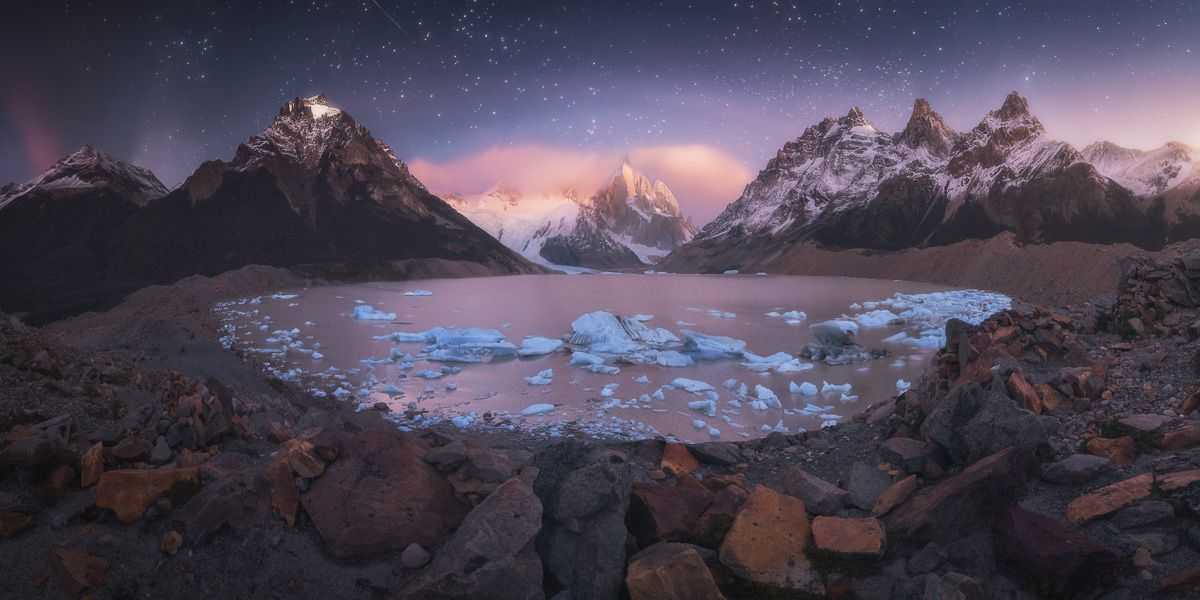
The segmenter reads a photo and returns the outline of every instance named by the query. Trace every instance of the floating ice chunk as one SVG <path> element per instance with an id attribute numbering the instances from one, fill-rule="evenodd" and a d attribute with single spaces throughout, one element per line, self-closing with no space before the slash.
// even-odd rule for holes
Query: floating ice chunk
<path id="1" fill-rule="evenodd" d="M 687 378 L 676 378 L 671 382 L 671 386 L 692 393 L 702 393 L 716 390 L 713 386 L 705 382 Z"/>
<path id="2" fill-rule="evenodd" d="M 711 399 L 687 402 L 688 408 L 692 410 L 706 413 L 708 416 L 712 417 L 716 416 L 717 409 L 716 402 Z"/>
<path id="3" fill-rule="evenodd" d="M 798 385 L 794 382 L 789 382 L 789 393 L 807 396 L 813 396 L 817 394 L 818 390 L 816 386 L 809 382 L 803 382 Z"/>
<path id="4" fill-rule="evenodd" d="M 883 309 L 882 309 L 867 312 L 854 316 L 854 321 L 864 328 L 875 328 L 887 326 L 893 322 L 900 320 L 900 317 L 891 311 Z"/>
<path id="5" fill-rule="evenodd" d="M 743 382 L 738 385 L 737 391 L 737 395 L 743 397 L 748 396 L 749 390 L 747 384 Z"/>
<path id="6" fill-rule="evenodd" d="M 324 355 L 321 353 L 317 351 L 313 351 L 311 355 L 311 357 L 314 361 L 318 361 L 324 359 Z"/>
<path id="7" fill-rule="evenodd" d="M 352 395 L 352 393 L 344 388 L 338 387 L 334 390 L 333 395 L 338 398 L 343 399 Z"/>
<path id="8" fill-rule="evenodd" d="M 548 385 L 552 382 L 553 376 L 553 369 L 545 369 L 532 376 L 525 377 L 525 380 L 531 385 L 537 385 L 539 386 Z"/>
<path id="9" fill-rule="evenodd" d="M 857 401 L 860 397 L 856 395 L 851 395 L 843 393 L 839 398 L 839 402 L 845 403 Z"/>
<path id="10" fill-rule="evenodd" d="M 729 312 L 716 309 L 711 309 L 707 311 L 709 315 L 715 318 L 724 319 L 734 319 L 737 317 L 736 313 Z"/>
<path id="11" fill-rule="evenodd" d="M 800 372 L 810 370 L 815 366 L 811 363 L 805 362 L 799 359 L 793 359 L 775 367 L 775 372 L 782 374 Z"/>
<path id="12" fill-rule="evenodd" d="M 484 363 L 499 359 L 506 359 L 515 357 L 519 349 L 513 344 L 506 342 L 482 342 L 480 343 L 469 343 L 439 347 L 428 353 L 427 358 L 433 361 L 471 363 Z"/>
<path id="13" fill-rule="evenodd" d="M 433 292 L 427 290 L 419 289 L 415 289 L 404 292 L 403 296 L 415 297 L 432 296 Z"/>
<path id="14" fill-rule="evenodd" d="M 396 314 L 382 311 L 376 309 L 372 306 L 367 304 L 360 304 L 353 309 L 352 314 L 352 318 L 359 320 L 386 320 L 390 321 L 396 319 Z"/>
<path id="15" fill-rule="evenodd" d="M 299 297 L 299 294 L 289 293 L 276 293 L 270 297 L 277 300 L 291 300 Z"/>
<path id="16" fill-rule="evenodd" d="M 438 379 L 444 376 L 444 373 L 440 371 L 430 370 L 427 369 L 414 373 L 414 376 L 426 379 Z"/>
<path id="17" fill-rule="evenodd" d="M 786 319 L 802 321 L 807 319 L 807 315 L 804 311 L 792 310 L 783 313 L 782 317 Z"/>
<path id="18" fill-rule="evenodd" d="M 780 401 L 774 392 L 768 388 L 762 385 L 755 385 L 755 393 L 756 397 L 770 408 L 782 408 Z"/>
<path id="19" fill-rule="evenodd" d="M 522 357 L 528 357 L 539 356 L 553 353 L 560 349 L 564 344 L 563 340 L 536 336 L 528 336 L 523 339 L 517 354 Z"/>
<path id="20" fill-rule="evenodd" d="M 661 401 L 665 399 L 664 389 L 660 388 L 654 392 L 651 396 L 654 400 Z"/>
<path id="21" fill-rule="evenodd" d="M 580 366 L 603 365 L 605 361 L 603 357 L 583 351 L 574 351 L 571 356 L 568 364 L 575 366 Z"/>
<path id="22" fill-rule="evenodd" d="M 739 274 L 739 270 L 737 269 L 728 269 L 730 270 L 726 270 L 721 274 L 726 275 L 735 275 Z"/>
<path id="23" fill-rule="evenodd" d="M 521 416 L 531 416 L 545 414 L 553 411 L 556 407 L 552 404 L 546 403 L 536 403 L 528 406 L 520 411 Z"/>
<path id="24" fill-rule="evenodd" d="M 738 385 L 738 380 L 734 378 L 731 378 L 724 381 L 722 385 L 727 389 L 731 391 L 735 390 Z"/>
<path id="25" fill-rule="evenodd" d="M 461 429 L 465 429 L 471 426 L 475 421 L 475 416 L 471 413 L 466 415 L 458 415 L 451 418 L 452 424 Z"/>
<path id="26" fill-rule="evenodd" d="M 679 338 L 668 330 L 661 328 L 650 328 L 640 321 L 631 318 L 619 317 L 607 311 L 595 311 L 582 315 L 572 322 L 572 335 L 570 341 L 574 344 L 588 346 L 590 352 L 617 354 L 629 354 L 644 350 L 648 347 L 660 347 L 679 342 Z"/>
<path id="27" fill-rule="evenodd" d="M 684 342 L 683 350 L 698 359 L 707 360 L 716 360 L 728 358 L 738 358 L 742 357 L 746 347 L 746 341 L 724 336 L 709 335 L 689 330 L 683 330 Z"/>
<path id="28" fill-rule="evenodd" d="M 693 427 L 698 430 L 702 430 L 706 429 L 707 425 L 706 421 L 700 419 L 696 419 L 692 421 Z"/>
<path id="29" fill-rule="evenodd" d="M 456 383 L 447 383 L 444 388 L 448 391 L 453 391 L 457 390 L 458 387 Z"/>
<path id="30" fill-rule="evenodd" d="M 663 351 L 659 351 L 656 356 L 655 363 L 661 366 L 668 367 L 687 367 L 694 364 L 693 359 L 689 356 L 680 352 L 672 350 L 667 350 Z"/>
<path id="31" fill-rule="evenodd" d="M 654 319 L 654 315 L 648 314 L 636 314 L 629 317 L 633 320 L 644 322 L 649 321 Z"/>
<path id="32" fill-rule="evenodd" d="M 912 383 L 901 378 L 896 380 L 896 389 L 898 394 L 902 394 L 911 388 Z"/>
<path id="33" fill-rule="evenodd" d="M 853 385 L 849 383 L 841 384 L 831 384 L 824 380 L 820 392 L 823 394 L 845 394 L 849 393 Z"/>
<path id="34" fill-rule="evenodd" d="M 711 438 L 716 439 L 720 438 L 721 434 L 721 430 L 715 427 L 709 426 L 708 429 L 708 433 Z"/>
<path id="35" fill-rule="evenodd" d="M 765 312 L 765 316 L 775 318 L 781 317 L 782 315 L 780 312 L 776 311 L 770 311 L 766 313 Z"/>
<path id="36" fill-rule="evenodd" d="M 604 386 L 600 392 L 600 395 L 605 398 L 612 397 L 619 386 L 619 383 L 609 383 Z"/>
<path id="37" fill-rule="evenodd" d="M 636 384 L 637 383 L 645 385 L 650 383 L 649 378 L 644 374 L 637 377 L 633 380 Z"/>
<path id="38" fill-rule="evenodd" d="M 752 400 L 750 403 L 750 407 L 755 410 L 764 411 L 770 409 L 767 403 L 761 400 Z"/>

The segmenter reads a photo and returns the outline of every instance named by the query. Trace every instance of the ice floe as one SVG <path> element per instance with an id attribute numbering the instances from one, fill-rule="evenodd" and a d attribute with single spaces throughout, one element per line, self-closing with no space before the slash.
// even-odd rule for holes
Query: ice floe
<path id="1" fill-rule="evenodd" d="M 352 318 L 359 320 L 384 320 L 391 321 L 396 319 L 396 314 L 379 310 L 368 304 L 360 304 L 355 306 L 352 312 Z"/>
<path id="2" fill-rule="evenodd" d="M 419 289 L 415 289 L 404 292 L 403 296 L 415 297 L 419 297 L 432 296 L 433 292 L 427 290 Z"/>
<path id="3" fill-rule="evenodd" d="M 557 351 L 564 346 L 563 340 L 536 336 L 527 336 L 522 341 L 521 345 L 518 350 L 518 355 L 522 357 L 530 357 L 546 355 Z"/>
<path id="4" fill-rule="evenodd" d="M 789 389 L 790 393 L 806 396 L 816 396 L 819 392 L 817 386 L 810 382 L 805 381 L 798 385 L 793 382 L 789 382 Z"/>
<path id="5" fill-rule="evenodd" d="M 524 377 L 528 384 L 540 386 L 552 384 L 553 376 L 553 369 L 545 369 L 532 376 Z"/>
<path id="6" fill-rule="evenodd" d="M 555 407 L 553 404 L 545 403 L 538 403 L 527 406 L 519 412 L 523 416 L 531 416 L 547 414 L 554 411 Z"/>

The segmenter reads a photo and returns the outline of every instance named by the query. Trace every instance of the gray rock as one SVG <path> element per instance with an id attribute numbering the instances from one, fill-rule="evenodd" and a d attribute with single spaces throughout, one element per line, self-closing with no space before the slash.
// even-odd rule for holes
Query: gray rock
<path id="1" fill-rule="evenodd" d="M 448 472 L 453 470 L 467 460 L 467 450 L 463 442 L 459 440 L 454 440 L 442 446 L 430 449 L 423 458 L 428 463 L 435 466 L 440 472 Z"/>
<path id="2" fill-rule="evenodd" d="M 851 589 L 853 593 L 853 597 L 862 600 L 892 600 L 896 586 L 896 581 L 892 577 L 885 575 L 877 575 L 854 579 L 851 583 Z"/>
<path id="3" fill-rule="evenodd" d="M 1044 466 L 1041 473 L 1042 479 L 1048 482 L 1060 484 L 1077 484 L 1086 483 L 1110 468 L 1111 464 L 1109 459 L 1088 454 L 1075 454 Z"/>
<path id="4" fill-rule="evenodd" d="M 1172 533 L 1158 532 L 1143 533 L 1129 534 L 1125 537 L 1126 541 L 1135 547 L 1148 547 L 1152 556 L 1158 556 L 1172 552 L 1178 548 L 1180 544 L 1180 540 L 1178 536 Z"/>
<path id="5" fill-rule="evenodd" d="M 1047 434 L 1041 422 L 1033 413 L 1018 407 L 1014 400 L 994 390 L 986 391 L 979 384 L 967 383 L 950 390 L 945 397 L 930 413 L 921 426 L 921 433 L 928 440 L 941 446 L 956 464 L 969 464 L 1008 447 L 1015 447 L 1023 452 L 1031 454 L 1047 445 Z"/>
<path id="6" fill-rule="evenodd" d="M 150 454 L 150 462 L 157 465 L 165 464 L 170 461 L 173 456 L 173 453 L 164 436 L 159 436 Z"/>
<path id="7" fill-rule="evenodd" d="M 834 321 L 826 321 L 810 325 L 810 333 L 817 343 L 824 346 L 833 347 L 849 346 L 854 344 L 854 340 L 853 333 L 849 332 L 839 325 Z"/>
<path id="8" fill-rule="evenodd" d="M 960 573 L 950 572 L 943 575 L 930 574 L 925 577 L 925 585 L 922 600 L 982 600 L 986 598 L 983 585 L 978 580 Z"/>
<path id="9" fill-rule="evenodd" d="M 844 508 L 848 499 L 848 492 L 833 484 L 819 478 L 805 471 L 801 467 L 793 465 L 782 470 L 776 486 L 781 492 L 801 499 L 805 504 L 807 511 L 815 515 L 834 515 Z"/>
<path id="10" fill-rule="evenodd" d="M 404 567 L 408 569 L 417 569 L 427 565 L 432 556 L 422 546 L 416 543 L 412 543 L 401 553 L 401 562 Z"/>
<path id="11" fill-rule="evenodd" d="M 706 464 L 721 466 L 731 466 L 745 461 L 745 458 L 738 447 L 732 443 L 714 442 L 689 445 L 688 448 L 699 461 Z"/>
<path id="12" fill-rule="evenodd" d="M 931 542 L 910 557 L 907 564 L 908 574 L 915 575 L 920 575 L 934 571 L 946 561 L 946 553 L 936 544 Z"/>
<path id="13" fill-rule="evenodd" d="M 534 541 L 542 525 L 542 504 L 529 486 L 517 477 L 502 484 L 467 515 L 458 529 L 440 549 L 424 575 L 409 586 L 402 595 L 407 598 L 453 598 L 519 600 L 540 600 L 544 598 L 542 582 L 542 563 L 534 549 Z"/>
<path id="14" fill-rule="evenodd" d="M 848 486 L 849 501 L 852 505 L 863 510 L 871 511 L 877 499 L 893 482 L 890 476 L 875 466 L 860 462 L 852 464 Z"/>
<path id="15" fill-rule="evenodd" d="M 1121 510 L 1112 517 L 1111 522 L 1121 529 L 1126 529 L 1145 526 L 1175 517 L 1174 507 L 1168 501 L 1150 499 L 1138 503 Z"/>
<path id="16" fill-rule="evenodd" d="M 911 474 L 919 474 L 924 470 L 926 462 L 930 456 L 931 448 L 929 444 L 919 440 L 903 437 L 893 437 L 883 442 L 879 448 L 880 455 L 883 460 Z"/>

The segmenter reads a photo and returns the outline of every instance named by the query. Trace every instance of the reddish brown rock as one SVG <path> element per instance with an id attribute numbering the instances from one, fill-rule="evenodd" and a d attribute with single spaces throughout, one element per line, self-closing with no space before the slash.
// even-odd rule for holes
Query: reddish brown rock
<path id="1" fill-rule="evenodd" d="M 173 556 L 177 553 L 183 542 L 183 536 L 178 531 L 172 530 L 165 533 L 160 543 L 160 551 L 165 554 Z"/>
<path id="2" fill-rule="evenodd" d="M 675 543 L 660 543 L 647 548 L 634 556 L 629 565 L 626 578 L 626 584 L 631 600 L 724 600 L 724 596 L 717 587 L 711 573 L 698 552 L 691 545 Z"/>
<path id="3" fill-rule="evenodd" d="M 1058 391 L 1051 385 L 1044 383 L 1035 385 L 1041 403 L 1044 409 L 1048 411 L 1054 411 L 1062 404 L 1062 398 Z"/>
<path id="4" fill-rule="evenodd" d="M 886 521 L 889 536 L 916 540 L 957 538 L 966 525 L 977 522 L 1018 495 L 1025 481 L 1024 462 L 1016 448 L 1007 448 L 972 463 L 957 474 L 919 491 L 891 512 Z"/>
<path id="5" fill-rule="evenodd" d="M 1200 406 L 1200 391 L 1196 391 L 1187 397 L 1181 405 L 1180 412 L 1182 415 L 1187 416 L 1196 411 Z"/>
<path id="6" fill-rule="evenodd" d="M 1113 578 L 1117 572 L 1122 558 L 1112 549 L 1093 541 L 1084 533 L 1053 518 L 1028 511 L 1018 506 L 1013 506 L 1002 513 L 996 523 L 997 549 L 1004 558 L 1038 583 L 1038 591 L 1047 597 L 1075 597 Z"/>
<path id="7" fill-rule="evenodd" d="M 127 462 L 131 462 L 144 459 L 149 454 L 150 448 L 149 444 L 140 438 L 135 436 L 125 437 L 121 442 L 111 449 L 111 455 L 116 459 Z"/>
<path id="8" fill-rule="evenodd" d="M 104 471 L 103 442 L 98 442 L 85 451 L 81 458 L 80 487 L 85 488 L 90 487 L 98 482 L 101 475 Z"/>
<path id="9" fill-rule="evenodd" d="M 700 462 L 691 454 L 686 445 L 677 443 L 667 443 L 664 448 L 660 466 L 663 470 L 676 475 L 693 473 L 700 468 Z"/>
<path id="10" fill-rule="evenodd" d="M 695 538 L 697 543 L 706 547 L 717 548 L 724 538 L 749 494 L 743 487 L 736 485 L 728 485 L 716 492 L 711 503 L 697 521 L 695 529 Z"/>
<path id="11" fill-rule="evenodd" d="M 1158 476 L 1156 483 L 1157 487 L 1164 492 L 1173 492 L 1187 487 L 1193 483 L 1200 480 L 1200 469 L 1192 469 L 1194 470 L 1179 471 Z"/>
<path id="12" fill-rule="evenodd" d="M 197 468 L 186 468 L 147 470 L 119 470 L 106 472 L 101 475 L 97 489 L 96 506 L 113 510 L 119 520 L 124 523 L 131 523 L 139 519 L 144 511 L 154 500 L 175 490 L 187 488 L 193 490 L 199 486 L 199 472 Z"/>
<path id="13" fill-rule="evenodd" d="M 67 465 L 59 465 L 52 470 L 43 487 L 46 494 L 52 497 L 60 497 L 64 495 L 68 492 L 78 479 L 75 469 Z"/>
<path id="14" fill-rule="evenodd" d="M 876 518 L 849 518 L 818 516 L 813 520 L 812 527 L 815 548 L 822 552 L 845 558 L 858 558 L 862 557 L 877 558 L 884 554 L 886 546 L 886 536 L 883 528 Z"/>
<path id="15" fill-rule="evenodd" d="M 890 486 L 879 496 L 874 505 L 872 511 L 872 515 L 877 517 L 884 516 L 897 506 L 907 500 L 918 487 L 918 480 L 916 475 L 911 475 L 896 482 Z"/>
<path id="16" fill-rule="evenodd" d="M 756 485 L 751 492 L 720 547 L 719 560 L 740 578 L 765 586 L 819 595 L 824 594 L 824 587 L 819 574 L 807 558 L 810 528 L 804 503 L 800 499 L 778 493 L 765 486 Z"/>
<path id="17" fill-rule="evenodd" d="M 1109 438 L 1095 437 L 1088 440 L 1086 444 L 1086 451 L 1090 454 L 1107 458 L 1115 464 L 1125 466 L 1132 465 L 1136 457 L 1136 444 L 1133 438 L 1128 436 L 1116 438 Z"/>
<path id="18" fill-rule="evenodd" d="M 1067 519 L 1073 523 L 1080 523 L 1109 514 L 1147 497 L 1152 493 L 1154 482 L 1154 474 L 1146 473 L 1101 488 L 1091 493 L 1077 498 L 1070 503 L 1067 508 Z"/>
<path id="19" fill-rule="evenodd" d="M 713 494 L 701 486 L 680 485 L 672 486 L 657 484 L 635 483 L 633 487 L 627 521 L 640 546 L 647 547 L 660 541 L 696 542 L 698 536 L 695 530 L 701 516 L 712 501 Z"/>
<path id="20" fill-rule="evenodd" d="M 1157 443 L 1158 448 L 1166 450 L 1180 450 L 1200 446 L 1200 424 L 1196 423 L 1189 423 L 1182 428 L 1162 434 Z"/>
<path id="21" fill-rule="evenodd" d="M 283 518 L 289 527 L 294 526 L 300 502 L 299 492 L 290 467 L 287 461 L 281 457 L 273 461 L 266 467 L 265 475 L 271 490 L 271 505 L 276 514 Z"/>
<path id="22" fill-rule="evenodd" d="M 13 536 L 33 526 L 34 520 L 33 515 L 24 512 L 10 511 L 0 511 L 0 538 L 5 538 Z"/>
<path id="23" fill-rule="evenodd" d="M 326 465 L 324 460 L 318 456 L 312 443 L 305 440 L 290 440 L 282 445 L 281 450 L 293 472 L 300 477 L 311 479 L 318 477 L 325 472 Z"/>
<path id="24" fill-rule="evenodd" d="M 87 591 L 99 588 L 105 583 L 109 566 L 107 561 L 89 554 L 82 550 L 68 548 L 61 546 L 55 546 L 50 549 L 49 562 L 50 571 L 57 588 L 72 597 L 77 597 Z"/>
<path id="25" fill-rule="evenodd" d="M 386 431 L 368 431 L 342 436 L 341 455 L 302 497 L 302 506 L 312 519 L 328 550 L 336 557 L 346 559 L 366 558 L 393 551 L 399 551 L 414 542 L 427 547 L 437 547 L 462 520 L 467 508 L 455 495 L 451 484 L 422 458 L 425 448 L 416 436 Z"/>
<path id="26" fill-rule="evenodd" d="M 1007 382 L 1007 387 L 1010 395 L 1017 400 L 1022 407 L 1036 414 L 1041 414 L 1043 410 L 1042 400 L 1032 385 L 1028 383 L 1020 371 L 1015 371 L 1009 375 Z"/>
<path id="27" fill-rule="evenodd" d="M 1168 593 L 1174 592 L 1193 593 L 1200 593 L 1200 567 L 1194 567 L 1173 574 L 1164 578 L 1159 588 L 1161 592 Z"/>

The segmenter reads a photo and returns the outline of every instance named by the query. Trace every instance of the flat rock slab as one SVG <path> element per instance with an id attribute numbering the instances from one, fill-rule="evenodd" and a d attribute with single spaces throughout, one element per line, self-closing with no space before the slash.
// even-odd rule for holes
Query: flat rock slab
<path id="1" fill-rule="evenodd" d="M 1151 495 L 1154 484 L 1154 474 L 1146 473 L 1101 488 L 1089 494 L 1076 498 L 1067 506 L 1067 519 L 1074 523 L 1082 523 L 1115 512 Z"/>
<path id="2" fill-rule="evenodd" d="M 196 467 L 187 468 L 146 470 L 118 470 L 105 472 L 100 477 L 97 489 L 96 506 L 113 510 L 119 521 L 127 524 L 138 520 L 149 505 L 159 497 L 171 493 L 173 489 L 187 487 L 191 492 L 200 487 L 199 471 Z"/>
<path id="3" fill-rule="evenodd" d="M 692 545 L 677 543 L 660 543 L 651 546 L 635 555 L 630 562 L 626 578 L 626 584 L 631 600 L 724 600 L 724 596 L 718 588 L 709 569 L 701 556 Z"/>
<path id="4" fill-rule="evenodd" d="M 667 443 L 664 448 L 660 464 L 660 468 L 675 475 L 688 474 L 693 473 L 700 468 L 700 463 L 692 454 L 686 445 L 677 443 Z"/>
<path id="5" fill-rule="evenodd" d="M 801 467 L 793 465 L 785 468 L 780 474 L 776 488 L 785 493 L 800 498 L 811 513 L 822 515 L 832 515 L 844 508 L 848 500 L 849 493 L 837 486 L 805 471 Z"/>
<path id="6" fill-rule="evenodd" d="M 1118 465 L 1125 466 L 1133 464 L 1137 454 L 1136 443 L 1130 435 L 1116 438 L 1108 438 L 1096 437 L 1089 439 L 1086 443 L 1086 450 L 1088 454 L 1104 457 Z"/>
<path id="7" fill-rule="evenodd" d="M 909 476 L 893 484 L 880 495 L 872 508 L 872 516 L 879 517 L 885 515 L 897 506 L 904 502 L 917 490 L 919 483 L 916 475 L 909 475 Z"/>
<path id="8" fill-rule="evenodd" d="M 886 534 L 880 522 L 874 518 L 850 518 L 819 516 L 813 520 L 812 527 L 815 547 L 818 551 L 845 558 L 857 558 L 861 557 L 876 558 L 884 554 L 886 546 Z"/>
<path id="9" fill-rule="evenodd" d="M 1107 458 L 1090 454 L 1075 454 L 1058 461 L 1045 465 L 1042 470 L 1042 479 L 1051 483 L 1064 484 L 1078 484 L 1085 483 L 1111 468 L 1111 461 Z"/>
<path id="10" fill-rule="evenodd" d="M 986 457 L 968 466 L 960 472 L 914 494 L 908 501 L 894 509 L 886 520 L 889 536 L 913 539 L 943 538 L 950 539 L 959 537 L 963 527 L 978 520 L 1019 493 L 1024 483 L 1024 470 L 1020 452 L 1014 448 L 1007 448 Z"/>
<path id="11" fill-rule="evenodd" d="M 778 493 L 765 486 L 759 485 L 754 487 L 722 543 L 719 553 L 719 560 L 740 578 L 769 587 L 818 595 L 824 595 L 824 587 L 819 574 L 807 558 L 810 527 L 804 503 L 800 499 Z"/>

